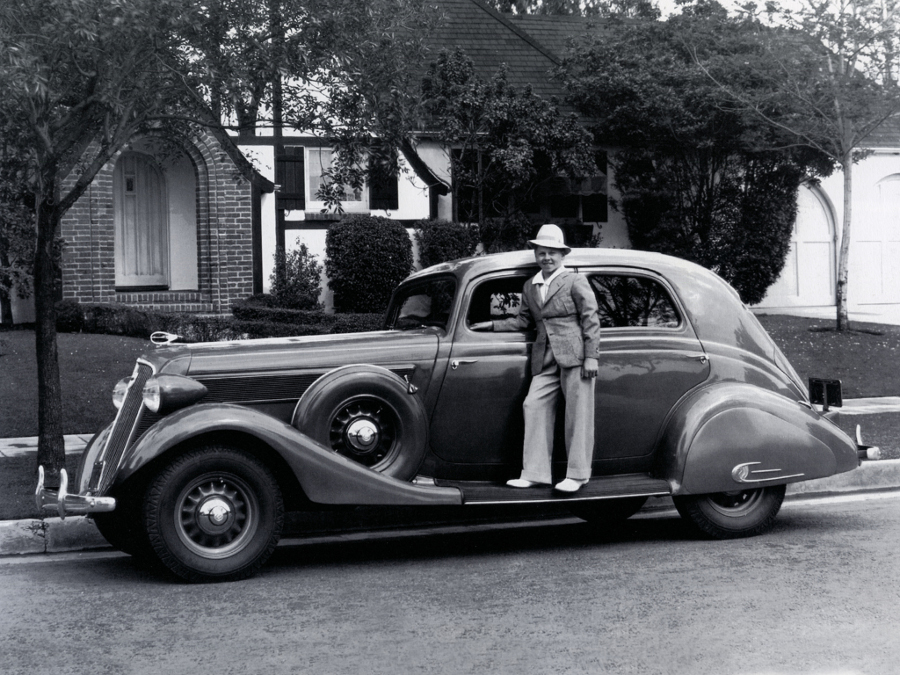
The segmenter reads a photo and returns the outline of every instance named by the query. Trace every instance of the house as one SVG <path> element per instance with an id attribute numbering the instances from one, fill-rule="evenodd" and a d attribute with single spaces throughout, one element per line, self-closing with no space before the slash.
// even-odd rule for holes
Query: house
<path id="1" fill-rule="evenodd" d="M 102 170 L 86 194 L 64 218 L 61 235 L 65 239 L 62 296 L 84 302 L 118 302 L 144 308 L 226 314 L 232 301 L 267 289 L 278 245 L 290 249 L 303 243 L 323 260 L 327 227 L 338 218 L 316 199 L 317 188 L 331 160 L 331 150 L 320 137 L 262 128 L 253 136 L 231 137 L 202 130 L 192 138 L 137 138 Z M 873 141 L 874 152 L 856 167 L 854 199 L 855 222 L 851 247 L 850 296 L 851 319 L 900 320 L 900 127 L 889 127 Z M 487 79 L 506 63 L 512 86 L 530 85 L 541 96 L 563 98 L 563 89 L 550 75 L 571 36 L 587 29 L 584 21 L 570 17 L 500 15 L 479 0 L 440 0 L 444 19 L 430 43 L 434 54 L 460 47 L 473 59 L 478 74 Z M 834 315 L 834 289 L 842 196 L 840 174 L 801 190 L 793 243 L 784 272 L 759 307 L 763 311 Z M 348 213 L 366 213 L 390 218 L 408 226 L 424 218 L 451 218 L 454 209 L 447 149 L 425 135 L 403 150 L 397 185 L 382 185 L 347 195 L 341 207 Z M 542 220 L 580 222 L 602 237 L 602 246 L 629 247 L 627 228 L 620 214 L 607 206 L 615 177 L 604 176 L 577 186 L 563 179 L 548 180 L 536 213 Z M 30 308 L 16 303 L 17 321 L 28 321 Z"/>
<path id="2" fill-rule="evenodd" d="M 852 217 L 849 260 L 848 305 L 851 320 L 900 324 L 900 121 L 894 119 L 883 125 L 868 142 L 869 154 L 853 167 Z M 838 170 L 819 184 L 802 186 L 798 198 L 798 215 L 792 235 L 792 243 L 783 272 L 757 308 L 763 311 L 832 318 L 835 314 L 835 289 L 843 207 L 843 174 Z"/>

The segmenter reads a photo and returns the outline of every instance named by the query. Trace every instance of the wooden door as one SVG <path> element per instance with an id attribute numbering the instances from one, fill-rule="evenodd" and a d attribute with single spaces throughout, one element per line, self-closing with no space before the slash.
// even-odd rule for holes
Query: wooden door
<path id="1" fill-rule="evenodd" d="M 154 160 L 148 156 L 133 152 L 125 152 L 118 161 L 114 173 L 114 198 L 116 287 L 168 288 L 169 281 L 168 258 L 168 223 L 164 177 Z"/>

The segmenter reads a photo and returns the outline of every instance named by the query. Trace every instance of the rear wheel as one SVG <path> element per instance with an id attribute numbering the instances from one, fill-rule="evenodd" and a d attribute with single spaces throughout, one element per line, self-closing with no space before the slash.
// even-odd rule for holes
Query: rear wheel
<path id="1" fill-rule="evenodd" d="M 277 482 L 270 471 L 260 460 L 241 450 L 220 446 L 207 446 L 178 457 L 151 481 L 144 507 L 144 521 L 149 542 L 162 564 L 179 577 L 192 582 L 229 581 L 247 578 L 256 572 L 272 553 L 281 535 L 284 517 L 283 501 Z"/>
<path id="2" fill-rule="evenodd" d="M 786 489 L 785 485 L 701 495 L 683 496 L 673 498 L 675 505 L 682 517 L 689 521 L 701 533 L 716 539 L 727 539 L 753 536 L 763 533 L 771 528 L 783 502 Z"/>

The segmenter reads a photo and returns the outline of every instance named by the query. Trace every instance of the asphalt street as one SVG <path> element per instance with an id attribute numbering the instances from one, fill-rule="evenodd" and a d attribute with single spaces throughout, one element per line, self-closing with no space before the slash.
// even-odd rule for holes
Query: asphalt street
<path id="1" fill-rule="evenodd" d="M 115 673 L 142 675 L 186 673 L 225 675 L 255 673 L 389 674 L 406 673 L 603 673 L 653 675 L 879 675 L 898 672 L 900 657 L 900 567 L 896 563 L 900 533 L 900 490 L 817 499 L 797 499 L 787 502 L 772 533 L 729 543 L 696 539 L 670 511 L 639 515 L 617 533 L 603 535 L 581 522 L 481 526 L 389 536 L 338 536 L 284 543 L 256 578 L 239 583 L 195 586 L 176 583 L 145 572 L 128 557 L 113 553 L 74 553 L 0 558 L 0 672 L 9 675 Z"/>

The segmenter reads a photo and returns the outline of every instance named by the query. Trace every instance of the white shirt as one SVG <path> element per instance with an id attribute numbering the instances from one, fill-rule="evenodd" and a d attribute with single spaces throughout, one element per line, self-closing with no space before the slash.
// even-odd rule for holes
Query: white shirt
<path id="1" fill-rule="evenodd" d="M 547 293 L 550 283 L 566 269 L 564 265 L 562 265 L 553 272 L 549 278 L 544 279 L 543 272 L 539 271 L 532 280 L 532 284 L 539 286 L 539 292 L 542 304 L 546 302 Z"/>

